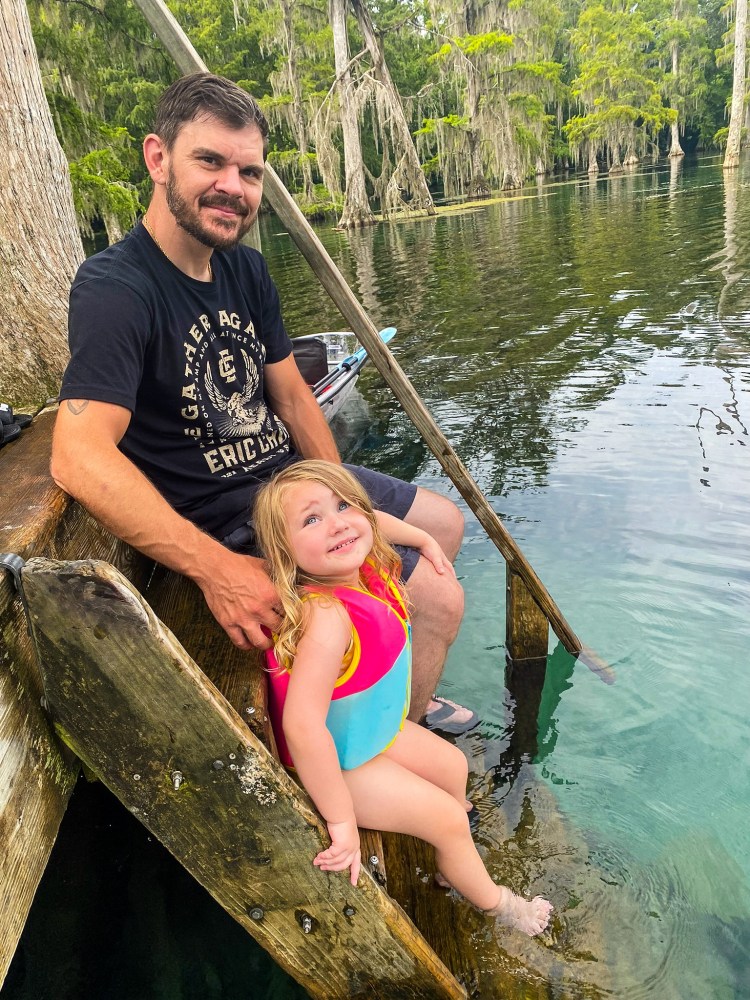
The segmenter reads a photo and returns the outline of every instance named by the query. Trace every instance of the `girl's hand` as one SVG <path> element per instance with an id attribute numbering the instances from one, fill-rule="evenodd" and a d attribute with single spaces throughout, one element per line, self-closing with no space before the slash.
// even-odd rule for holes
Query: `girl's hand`
<path id="1" fill-rule="evenodd" d="M 334 823 L 327 823 L 328 832 L 331 838 L 331 844 L 328 849 L 319 853 L 312 863 L 324 871 L 340 871 L 351 868 L 351 885 L 356 886 L 361 865 L 360 840 L 356 822 L 353 818 L 349 821 Z"/>
<path id="2" fill-rule="evenodd" d="M 431 562 L 436 572 L 441 575 L 447 573 L 455 577 L 455 570 L 452 564 L 438 543 L 431 535 L 425 533 L 425 540 L 417 547 L 422 556 L 430 562 Z"/>

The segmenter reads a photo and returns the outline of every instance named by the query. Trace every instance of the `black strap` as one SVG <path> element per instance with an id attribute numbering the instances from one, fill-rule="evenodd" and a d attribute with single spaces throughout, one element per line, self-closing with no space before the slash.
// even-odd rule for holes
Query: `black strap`
<path id="1" fill-rule="evenodd" d="M 28 636 L 32 636 L 30 611 L 26 599 L 22 583 L 22 571 L 25 565 L 24 561 L 21 557 L 14 553 L 0 553 L 0 568 L 4 569 L 10 573 L 16 590 L 20 598 L 26 618 Z"/>

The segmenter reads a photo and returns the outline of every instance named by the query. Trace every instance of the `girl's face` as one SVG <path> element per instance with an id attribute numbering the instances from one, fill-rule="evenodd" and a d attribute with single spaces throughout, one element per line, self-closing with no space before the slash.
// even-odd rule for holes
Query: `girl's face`
<path id="1" fill-rule="evenodd" d="M 311 576 L 328 580 L 336 584 L 357 585 L 359 570 L 371 550 L 373 542 L 372 528 L 366 515 L 356 508 L 351 506 L 329 488 L 316 482 L 294 484 L 288 489 L 282 505 L 288 528 L 288 537 L 294 559 L 302 571 Z"/>

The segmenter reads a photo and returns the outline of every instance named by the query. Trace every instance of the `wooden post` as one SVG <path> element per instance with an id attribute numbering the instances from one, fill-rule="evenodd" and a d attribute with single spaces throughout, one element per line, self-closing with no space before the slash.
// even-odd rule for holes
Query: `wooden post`
<path id="1" fill-rule="evenodd" d="M 465 997 L 465 992 L 400 909 L 364 871 L 355 890 L 344 873 L 321 873 L 310 862 L 329 839 L 309 800 L 240 719 L 234 710 L 125 579 L 109 565 L 96 562 L 59 563 L 35 558 L 27 563 L 23 576 L 49 705 L 58 732 L 92 770 L 219 902 L 313 996 L 333 1000 L 356 997 L 436 1000 Z"/>
<path id="2" fill-rule="evenodd" d="M 549 623 L 546 616 L 530 592 L 521 576 L 508 565 L 506 569 L 506 649 L 511 660 L 537 659 L 547 656 L 549 636 Z"/>

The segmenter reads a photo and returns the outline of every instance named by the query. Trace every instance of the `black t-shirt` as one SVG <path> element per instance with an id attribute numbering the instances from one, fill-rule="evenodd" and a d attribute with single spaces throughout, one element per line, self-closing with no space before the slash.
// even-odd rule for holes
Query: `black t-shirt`
<path id="1" fill-rule="evenodd" d="M 261 254 L 245 246 L 212 255 L 213 282 L 198 281 L 185 275 L 165 257 L 140 223 L 122 241 L 82 263 L 71 289 L 69 320 L 70 361 L 64 376 L 60 399 L 77 398 L 113 403 L 131 410 L 132 419 L 119 446 L 178 512 L 220 538 L 248 518 L 248 497 L 259 481 L 265 481 L 276 467 L 289 461 L 293 449 L 289 435 L 264 398 L 264 364 L 279 362 L 291 353 L 291 343 L 281 320 L 278 295 Z"/>

